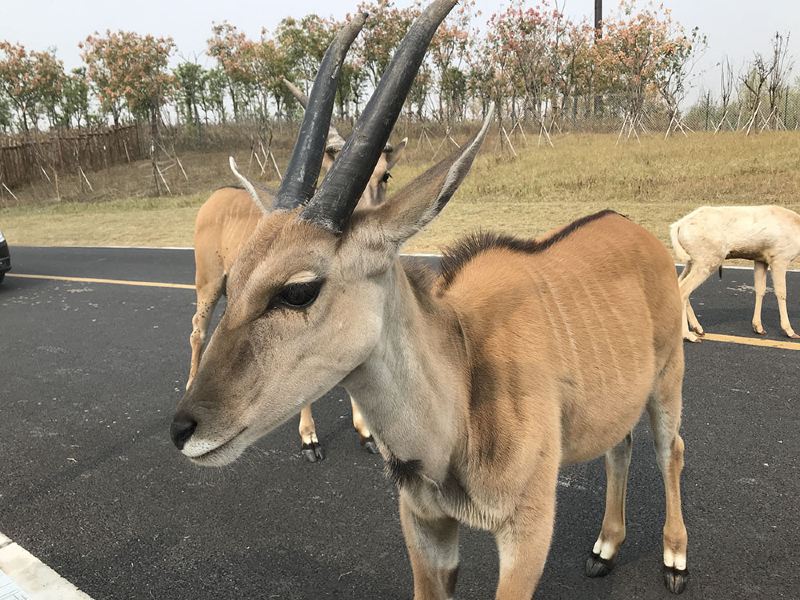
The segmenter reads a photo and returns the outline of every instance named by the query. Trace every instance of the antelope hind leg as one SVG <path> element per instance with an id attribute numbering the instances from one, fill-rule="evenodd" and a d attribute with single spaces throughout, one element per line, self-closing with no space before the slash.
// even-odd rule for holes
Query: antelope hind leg
<path id="1" fill-rule="evenodd" d="M 771 265 L 772 271 L 773 285 L 778 302 L 781 323 L 781 327 L 786 336 L 790 338 L 796 339 L 800 338 L 793 329 L 789 320 L 787 307 L 786 303 L 787 299 L 786 278 L 787 265 L 782 263 L 774 263 Z"/>
<path id="2" fill-rule="evenodd" d="M 761 318 L 763 301 L 764 296 L 766 292 L 767 272 L 767 264 L 761 261 L 754 261 L 754 275 L 755 303 L 752 324 L 754 332 L 760 335 L 764 335 L 766 333 L 763 327 Z"/>
<path id="3" fill-rule="evenodd" d="M 686 310 L 689 326 L 690 329 L 700 336 L 703 336 L 705 332 L 698 320 L 691 304 L 690 300 L 687 299 L 686 306 Z"/>
<path id="4" fill-rule="evenodd" d="M 688 581 L 687 556 L 688 537 L 682 514 L 680 478 L 684 463 L 684 443 L 679 433 L 682 401 L 681 388 L 683 373 L 682 348 L 675 353 L 681 360 L 674 360 L 665 368 L 648 404 L 648 409 L 654 441 L 657 462 L 663 478 L 666 504 L 666 519 L 663 531 L 663 568 L 665 585 L 670 592 L 678 594 L 683 592 Z"/>
<path id="5" fill-rule="evenodd" d="M 378 454 L 379 452 L 378 448 L 374 439 L 370 432 L 368 427 L 358 406 L 351 395 L 351 405 L 353 421 L 353 425 L 359 436 L 361 446 L 367 450 L 370 454 Z"/>
<path id="6" fill-rule="evenodd" d="M 211 318 L 215 307 L 222 293 L 224 285 L 224 276 L 216 280 L 207 282 L 203 285 L 198 285 L 197 290 L 196 311 L 192 319 L 192 331 L 190 337 L 191 357 L 190 370 L 186 386 L 187 390 L 196 374 L 202 354 L 206 339 Z"/>
<path id="7" fill-rule="evenodd" d="M 694 333 L 690 332 L 687 319 L 688 315 L 688 311 L 686 307 L 689 305 L 689 298 L 691 294 L 698 286 L 704 282 L 713 270 L 714 266 L 691 264 L 687 266 L 688 274 L 683 278 L 679 280 L 679 285 L 683 307 L 683 338 L 694 343 L 700 341 L 699 337 Z M 692 325 L 702 329 L 695 318 Z"/>
<path id="8" fill-rule="evenodd" d="M 300 415 L 299 431 L 302 445 L 301 449 L 303 456 L 307 461 L 312 463 L 324 460 L 324 454 L 316 434 L 315 425 L 311 409 L 311 403 L 302 409 Z"/>
<path id="9" fill-rule="evenodd" d="M 628 475 L 632 451 L 632 436 L 630 432 L 622 441 L 606 453 L 605 457 L 607 486 L 605 511 L 600 534 L 586 562 L 586 575 L 590 577 L 601 577 L 607 575 L 611 570 L 620 548 L 626 537 L 625 510 Z"/>

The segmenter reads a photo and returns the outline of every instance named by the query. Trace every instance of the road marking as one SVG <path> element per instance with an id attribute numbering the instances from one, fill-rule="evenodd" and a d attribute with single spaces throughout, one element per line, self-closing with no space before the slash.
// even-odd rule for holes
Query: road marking
<path id="1" fill-rule="evenodd" d="M 26 245 L 15 244 L 13 247 L 17 248 L 32 249 L 36 250 L 43 249 L 49 250 L 62 249 L 73 250 L 71 249 L 92 250 L 116 249 L 133 250 L 169 250 L 192 251 L 195 249 L 191 246 L 136 246 L 118 245 L 98 246 L 72 245 L 48 246 Z"/>
<path id="2" fill-rule="evenodd" d="M 195 286 L 191 284 L 185 284 L 165 282 L 157 282 L 93 278 L 14 273 L 7 273 L 6 277 L 12 277 L 28 279 L 50 280 L 83 283 L 93 283 L 162 288 L 195 290 Z M 800 350 L 800 343 L 782 341 L 721 334 L 707 333 L 702 339 L 717 342 L 792 350 Z"/>
<path id="3" fill-rule="evenodd" d="M 721 334 L 707 333 L 700 339 L 717 342 L 764 347 L 792 350 L 800 350 L 800 343 L 784 341 L 759 338 L 752 338 Z"/>
<path id="4" fill-rule="evenodd" d="M 83 283 L 95 283 L 134 286 L 180 289 L 184 289 L 195 290 L 194 284 L 185 284 L 165 282 L 157 282 L 109 279 L 45 275 L 16 273 L 7 273 L 5 277 L 17 278 L 47 280 L 61 281 Z"/>
<path id="5" fill-rule="evenodd" d="M 0 533 L 0 599 L 17 600 L 92 600 L 90 597 L 60 575 L 2 533 Z"/>

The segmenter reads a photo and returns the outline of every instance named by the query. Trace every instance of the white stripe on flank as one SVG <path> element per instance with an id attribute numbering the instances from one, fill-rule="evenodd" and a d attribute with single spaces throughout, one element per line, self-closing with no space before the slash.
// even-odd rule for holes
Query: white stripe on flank
<path id="1" fill-rule="evenodd" d="M 0 600 L 91 600 L 90 596 L 80 591 L 72 584 L 2 533 L 0 533 Z"/>

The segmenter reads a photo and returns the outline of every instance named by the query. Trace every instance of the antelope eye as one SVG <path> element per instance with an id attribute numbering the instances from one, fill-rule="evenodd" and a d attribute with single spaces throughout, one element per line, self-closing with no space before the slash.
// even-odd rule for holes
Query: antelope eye
<path id="1" fill-rule="evenodd" d="M 273 299 L 270 307 L 282 306 L 293 309 L 301 309 L 310 306 L 317 298 L 323 284 L 323 280 L 317 280 L 308 282 L 291 284 L 284 287 Z"/>
<path id="2" fill-rule="evenodd" d="M 389 179 L 392 177 L 391 173 L 387 171 L 382 177 L 381 180 L 384 183 L 388 183 Z"/>

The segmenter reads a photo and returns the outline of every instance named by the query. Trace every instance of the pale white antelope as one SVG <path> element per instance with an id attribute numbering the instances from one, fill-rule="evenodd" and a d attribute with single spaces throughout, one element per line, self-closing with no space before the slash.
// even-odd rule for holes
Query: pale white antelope
<path id="1" fill-rule="evenodd" d="M 196 301 L 196 310 L 192 320 L 192 331 L 190 336 L 191 358 L 187 389 L 196 374 L 214 310 L 225 289 L 227 276 L 242 246 L 254 231 L 259 219 L 272 208 L 273 194 L 264 189 L 259 197 L 250 183 L 243 180 L 243 187 L 226 187 L 216 190 L 201 207 L 196 218 L 194 238 Z M 396 145 L 386 144 L 359 203 L 359 209 L 375 208 L 385 201 L 391 172 L 406 148 L 407 138 Z M 311 463 L 325 458 L 318 437 L 310 403 L 301 410 L 299 428 L 302 455 Z M 351 399 L 353 425 L 358 434 L 362 446 L 372 453 L 378 453 L 377 447 L 356 403 Z M 332 124 L 329 129 L 322 166 L 325 171 L 329 170 L 345 141 Z M 303 108 L 309 100 L 293 83 L 283 80 Z M 247 187 L 254 191 L 249 193 Z"/>
<path id="2" fill-rule="evenodd" d="M 324 132 L 332 110 L 335 66 L 355 32 L 352 26 L 339 33 L 322 63 L 306 115 L 315 115 L 314 127 L 301 129 L 287 176 L 269 214 L 264 216 L 235 261 L 228 279 L 228 307 L 212 337 L 193 382 L 179 404 L 170 429 L 174 444 L 196 464 L 208 466 L 230 464 L 251 444 L 339 383 L 357 398 L 399 490 L 401 522 L 413 570 L 415 600 L 443 600 L 455 596 L 459 523 L 492 531 L 499 547 L 500 571 L 496 597 L 502 600 L 530 600 L 542 572 L 553 532 L 558 467 L 605 454 L 608 483 L 604 521 L 585 568 L 591 577 L 608 573 L 625 537 L 625 500 L 632 431 L 645 408 L 649 413 L 666 494 L 663 557 L 666 587 L 682 592 L 687 582 L 687 535 L 682 516 L 680 486 L 684 445 L 679 433 L 683 368 L 680 296 L 671 256 L 654 235 L 609 210 L 582 219 L 541 240 L 531 241 L 489 234 L 470 237 L 445 254 L 441 276 L 399 260 L 400 246 L 441 212 L 467 174 L 488 129 L 491 113 L 474 138 L 376 209 L 352 214 L 400 111 L 433 34 L 457 0 L 435 0 L 408 31 L 340 155 L 316 192 L 312 183 L 324 149 Z"/>
<path id="3" fill-rule="evenodd" d="M 752 321 L 753 330 L 760 335 L 766 334 L 761 319 L 763 298 L 766 292 L 767 268 L 772 270 L 773 285 L 779 308 L 781 329 L 789 338 L 799 338 L 791 326 L 786 303 L 786 273 L 790 263 L 800 255 L 800 214 L 781 206 L 705 206 L 699 208 L 672 224 L 670 230 L 672 245 L 679 260 L 685 261 L 686 265 L 678 279 L 684 305 L 683 335 L 686 340 L 696 341 L 705 333 L 693 310 L 689 299 L 691 294 L 715 270 L 721 267 L 725 259 L 746 259 L 754 261 L 755 306 Z"/>

